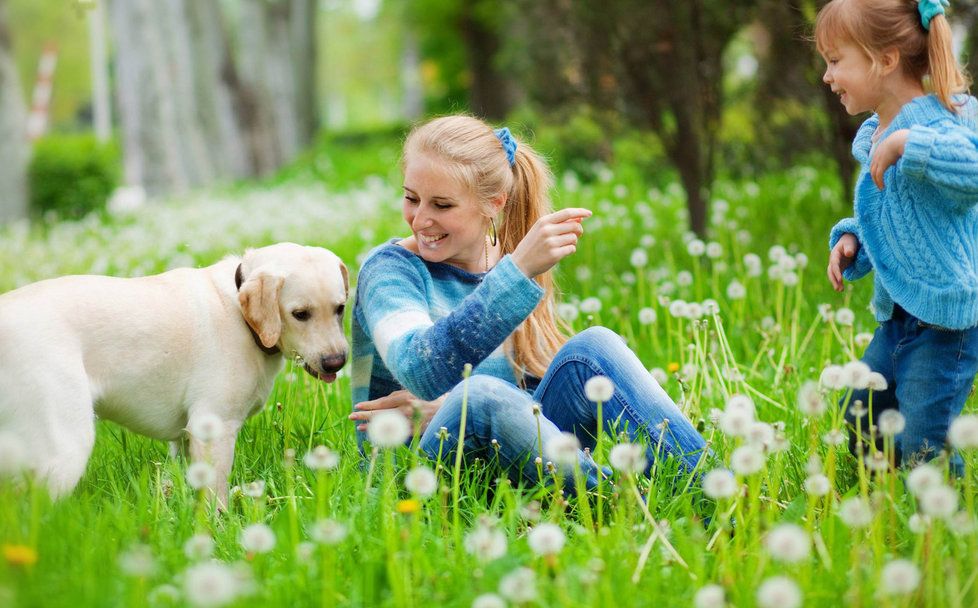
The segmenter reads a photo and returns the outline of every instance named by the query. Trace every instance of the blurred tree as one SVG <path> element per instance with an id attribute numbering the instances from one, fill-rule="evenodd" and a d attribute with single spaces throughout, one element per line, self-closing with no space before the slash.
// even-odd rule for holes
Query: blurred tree
<path id="1" fill-rule="evenodd" d="M 4 142 L 0 146 L 0 223 L 10 220 L 25 217 L 27 209 L 26 185 L 26 170 L 29 152 L 25 131 L 25 123 L 26 115 L 18 73 L 12 55 L 12 44 L 8 21 L 6 0 L 0 0 L 0 142 Z"/>

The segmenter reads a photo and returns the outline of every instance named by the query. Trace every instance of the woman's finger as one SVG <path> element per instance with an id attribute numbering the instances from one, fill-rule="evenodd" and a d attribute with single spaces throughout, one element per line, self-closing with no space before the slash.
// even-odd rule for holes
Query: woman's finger
<path id="1" fill-rule="evenodd" d="M 565 208 L 540 219 L 546 220 L 550 223 L 561 223 L 573 219 L 579 221 L 592 215 L 590 210 L 583 208 Z"/>

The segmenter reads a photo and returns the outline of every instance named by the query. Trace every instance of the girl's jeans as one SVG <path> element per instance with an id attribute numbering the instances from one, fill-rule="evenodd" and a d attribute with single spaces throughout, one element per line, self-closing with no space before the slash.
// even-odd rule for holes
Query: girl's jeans
<path id="1" fill-rule="evenodd" d="M 477 375 L 469 378 L 464 450 L 466 455 L 491 460 L 498 455 L 499 464 L 514 476 L 537 482 L 538 475 L 535 457 L 542 456 L 538 439 L 538 428 L 545 452 L 548 441 L 564 431 L 574 433 L 584 448 L 594 448 L 596 435 L 597 405 L 585 397 L 584 382 L 597 375 L 608 376 L 616 386 L 612 399 L 602 404 L 603 428 L 605 433 L 625 432 L 631 442 L 647 444 L 649 468 L 657 457 L 675 457 L 686 471 L 693 470 L 704 451 L 705 441 L 619 336 L 606 328 L 594 327 L 583 331 L 568 341 L 556 355 L 532 396 L 509 382 L 491 376 Z M 420 446 L 429 457 L 436 459 L 440 451 L 443 459 L 456 449 L 461 417 L 464 381 L 451 391 L 421 437 Z M 594 461 L 582 451 L 578 451 L 578 461 L 588 489 L 596 486 L 600 472 Z M 447 428 L 449 437 L 442 442 L 438 434 L 441 427 Z M 540 417 L 533 414 L 534 402 L 541 404 Z M 566 484 L 571 487 L 570 471 L 563 471 Z"/>
<path id="2" fill-rule="evenodd" d="M 896 305 L 892 317 L 879 326 L 862 359 L 871 369 L 885 376 L 888 386 L 885 391 L 873 391 L 871 416 L 873 425 L 883 409 L 896 408 L 906 419 L 906 427 L 895 437 L 896 459 L 903 464 L 911 464 L 932 458 L 945 447 L 947 432 L 951 422 L 960 413 L 969 394 L 978 368 L 978 327 L 964 330 L 951 330 L 927 324 Z M 850 425 L 850 450 L 858 456 L 854 415 L 848 410 L 845 416 Z M 860 400 L 869 407 L 868 390 L 855 390 L 850 401 Z M 961 457 L 956 454 L 951 457 L 952 468 L 960 474 L 962 467 Z M 867 428 L 871 422 L 865 417 L 860 423 L 866 446 L 869 441 Z M 882 450 L 882 438 L 876 437 L 877 448 Z"/>

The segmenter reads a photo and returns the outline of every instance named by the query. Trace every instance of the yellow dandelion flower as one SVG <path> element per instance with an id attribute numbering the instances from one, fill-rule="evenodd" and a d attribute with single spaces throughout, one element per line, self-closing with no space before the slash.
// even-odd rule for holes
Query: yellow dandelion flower
<path id="1" fill-rule="evenodd" d="M 667 365 L 667 369 L 668 373 L 673 374 L 679 371 L 681 365 L 677 362 L 671 362 Z"/>
<path id="2" fill-rule="evenodd" d="M 421 504 L 417 499 L 405 499 L 398 501 L 396 507 L 397 513 L 407 514 L 411 514 L 420 510 Z"/>
<path id="3" fill-rule="evenodd" d="M 38 558 L 37 553 L 33 548 L 25 545 L 14 545 L 4 544 L 2 550 L 4 558 L 9 564 L 16 566 L 30 566 L 36 563 Z"/>

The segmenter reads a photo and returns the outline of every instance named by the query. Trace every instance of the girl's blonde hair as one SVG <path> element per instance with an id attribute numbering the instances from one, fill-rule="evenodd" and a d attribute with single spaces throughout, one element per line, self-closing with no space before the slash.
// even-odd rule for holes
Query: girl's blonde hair
<path id="1" fill-rule="evenodd" d="M 922 26 L 917 0 L 832 0 L 819 11 L 815 26 L 815 40 L 818 51 L 824 56 L 832 46 L 841 42 L 850 42 L 863 50 L 877 68 L 879 59 L 886 50 L 895 48 L 899 51 L 902 68 L 906 74 L 923 83 L 925 75 L 930 77 L 930 87 L 944 106 L 953 112 L 952 95 L 969 90 L 970 82 L 954 55 L 950 25 L 942 13 L 931 18 L 928 31 Z"/>
<path id="2" fill-rule="evenodd" d="M 502 254 L 511 253 L 537 220 L 552 211 L 549 193 L 555 180 L 545 161 L 525 142 L 519 140 L 515 154 L 515 162 L 511 165 L 499 139 L 489 125 L 474 117 L 463 115 L 454 115 L 434 119 L 414 128 L 405 141 L 402 160 L 402 169 L 410 157 L 419 154 L 432 155 L 444 162 L 444 168 L 461 184 L 475 194 L 487 219 L 492 216 L 491 200 L 505 193 L 507 198 L 497 230 Z M 551 270 L 539 275 L 534 279 L 545 291 L 542 301 L 512 335 L 512 365 L 519 381 L 526 372 L 541 378 L 557 351 L 567 340 L 561 331 L 555 311 L 555 287 Z"/>

